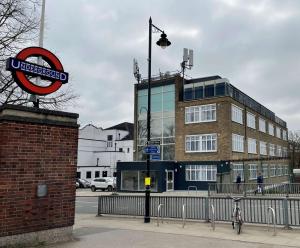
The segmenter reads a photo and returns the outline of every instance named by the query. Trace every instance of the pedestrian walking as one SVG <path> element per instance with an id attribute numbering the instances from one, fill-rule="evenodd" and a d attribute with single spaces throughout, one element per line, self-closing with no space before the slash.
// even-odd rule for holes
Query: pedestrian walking
<path id="1" fill-rule="evenodd" d="M 236 179 L 236 183 L 238 194 L 240 192 L 241 178 L 240 172 L 239 174 L 238 172 Z"/>
<path id="2" fill-rule="evenodd" d="M 261 193 L 264 194 L 263 189 L 263 177 L 261 173 L 260 171 L 257 177 L 257 191 L 256 189 L 255 194 L 257 193 Z"/>

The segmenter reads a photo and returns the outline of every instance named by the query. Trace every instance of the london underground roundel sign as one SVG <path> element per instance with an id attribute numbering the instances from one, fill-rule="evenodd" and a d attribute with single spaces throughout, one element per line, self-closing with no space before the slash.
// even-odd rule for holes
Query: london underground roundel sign
<path id="1" fill-rule="evenodd" d="M 61 63 L 57 57 L 52 53 L 44 48 L 38 47 L 29 47 L 22 50 L 17 54 L 15 58 L 8 58 L 6 66 L 7 70 L 11 71 L 14 79 L 19 86 L 25 91 L 32 94 L 39 95 L 45 95 L 50 94 L 56 91 L 64 84 L 68 82 L 68 73 L 63 71 L 63 67 Z M 51 68 L 25 61 L 31 57 L 40 57 L 47 62 L 50 67 Z M 41 86 L 37 85 L 33 82 L 31 80 L 35 81 L 33 77 L 30 81 L 29 76 L 36 77 L 40 77 L 44 80 L 49 80 L 50 84 L 47 86 Z"/>

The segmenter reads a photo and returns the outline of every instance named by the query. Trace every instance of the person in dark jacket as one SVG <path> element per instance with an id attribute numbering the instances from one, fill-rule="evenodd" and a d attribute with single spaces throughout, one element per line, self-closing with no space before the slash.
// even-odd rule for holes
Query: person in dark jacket
<path id="1" fill-rule="evenodd" d="M 265 194 L 263 192 L 263 177 L 260 171 L 257 178 L 257 191 L 256 189 L 255 194 L 258 192 L 259 193 Z"/>
<path id="2" fill-rule="evenodd" d="M 239 193 L 240 189 L 241 179 L 240 173 L 238 173 L 236 179 L 237 190 Z"/>

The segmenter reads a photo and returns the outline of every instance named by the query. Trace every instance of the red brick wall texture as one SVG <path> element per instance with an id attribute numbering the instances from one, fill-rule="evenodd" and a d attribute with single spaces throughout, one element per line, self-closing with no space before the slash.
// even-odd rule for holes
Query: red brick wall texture
<path id="1" fill-rule="evenodd" d="M 61 227 L 70 226 L 74 224 L 75 199 L 75 179 L 77 156 L 78 128 L 74 127 L 69 127 L 49 125 L 24 123 L 20 123 L 12 121 L 0 121 L 0 237 Z M 37 184 L 46 184 L 48 188 L 48 193 L 46 197 L 37 198 Z"/>

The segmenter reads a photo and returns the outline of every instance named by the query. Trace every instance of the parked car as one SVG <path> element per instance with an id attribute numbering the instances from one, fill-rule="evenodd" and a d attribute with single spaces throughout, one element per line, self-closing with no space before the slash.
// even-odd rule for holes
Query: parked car
<path id="1" fill-rule="evenodd" d="M 76 180 L 76 189 L 80 187 L 78 186 L 80 186 L 78 182 Z"/>
<path id="2" fill-rule="evenodd" d="M 84 179 L 77 178 L 76 181 L 77 182 L 79 183 L 79 188 L 89 188 L 91 184 L 90 183 L 90 182 Z"/>
<path id="3" fill-rule="evenodd" d="M 116 182 L 114 178 L 106 177 L 104 178 L 95 178 L 91 183 L 91 191 L 95 192 L 97 189 L 101 189 L 103 191 L 107 190 L 110 191 L 114 191 L 112 190 L 116 188 Z"/>

